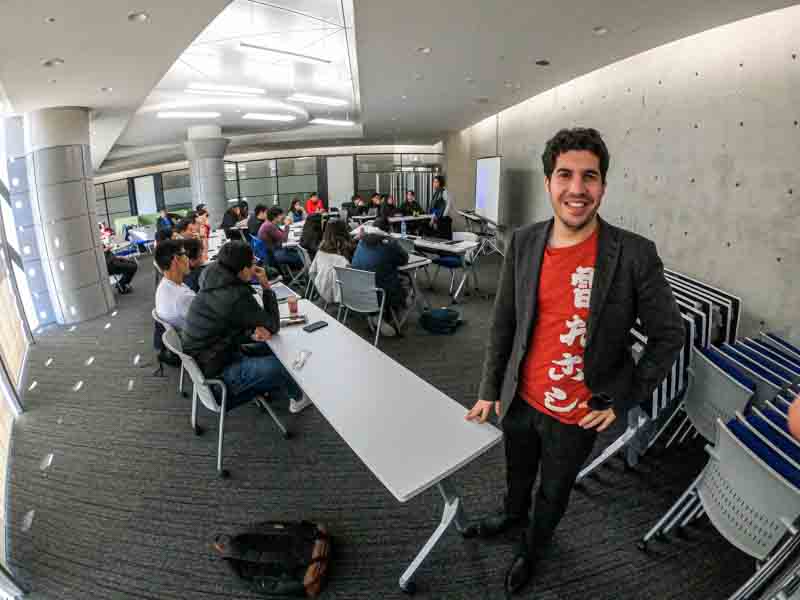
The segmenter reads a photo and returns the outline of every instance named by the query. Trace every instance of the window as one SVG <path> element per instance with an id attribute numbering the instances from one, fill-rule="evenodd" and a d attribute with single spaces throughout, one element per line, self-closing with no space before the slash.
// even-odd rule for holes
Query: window
<path id="1" fill-rule="evenodd" d="M 168 211 L 186 209 L 192 207 L 191 181 L 189 169 L 178 170 L 162 173 L 162 187 L 165 207 Z"/>

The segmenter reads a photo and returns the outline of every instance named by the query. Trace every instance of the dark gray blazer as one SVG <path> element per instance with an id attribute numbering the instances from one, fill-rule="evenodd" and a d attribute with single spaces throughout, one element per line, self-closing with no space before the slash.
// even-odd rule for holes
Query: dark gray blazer
<path id="1" fill-rule="evenodd" d="M 591 295 L 584 360 L 585 381 L 592 394 L 609 396 L 618 415 L 646 400 L 672 367 L 684 342 L 684 325 L 670 287 L 663 274 L 663 266 L 654 243 L 638 235 L 611 225 L 601 219 L 599 225 L 598 252 Z M 528 349 L 536 317 L 540 268 L 553 224 L 551 220 L 523 227 L 514 232 L 507 247 L 494 307 L 479 393 L 479 399 L 501 402 L 501 420 L 505 415 L 517 394 L 520 367 Z M 645 352 L 637 365 L 632 359 L 628 333 L 638 317 L 648 338 Z"/>

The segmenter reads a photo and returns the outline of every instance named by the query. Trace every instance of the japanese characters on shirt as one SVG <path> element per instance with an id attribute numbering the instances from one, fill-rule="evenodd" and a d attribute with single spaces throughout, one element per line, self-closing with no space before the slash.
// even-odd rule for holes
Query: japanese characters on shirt
<path id="1" fill-rule="evenodd" d="M 574 314 L 571 319 L 565 321 L 565 332 L 559 335 L 558 344 L 560 344 L 561 358 L 550 362 L 555 365 L 548 370 L 548 378 L 553 384 L 549 391 L 545 392 L 545 407 L 554 413 L 568 413 L 575 409 L 579 401 L 577 397 L 567 404 L 559 404 L 568 400 L 568 393 L 559 386 L 559 382 L 570 380 L 577 382 L 584 382 L 583 363 L 583 350 L 586 346 L 586 339 L 587 327 L 585 322 L 578 314 Z M 594 268 L 578 266 L 571 276 L 571 283 L 573 298 L 573 306 L 577 309 L 589 309 L 594 273 Z"/>

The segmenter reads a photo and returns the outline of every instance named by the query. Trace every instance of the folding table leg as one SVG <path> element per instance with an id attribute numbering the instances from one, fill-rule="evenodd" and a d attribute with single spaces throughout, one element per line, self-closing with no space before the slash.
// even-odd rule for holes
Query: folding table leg
<path id="1" fill-rule="evenodd" d="M 414 574 L 448 528 L 453 522 L 460 533 L 464 530 L 466 521 L 463 512 L 460 499 L 453 494 L 446 481 L 441 481 L 437 486 L 445 501 L 441 522 L 412 562 L 400 577 L 399 584 L 402 591 L 412 595 L 416 590 L 416 586 L 413 580 Z"/>

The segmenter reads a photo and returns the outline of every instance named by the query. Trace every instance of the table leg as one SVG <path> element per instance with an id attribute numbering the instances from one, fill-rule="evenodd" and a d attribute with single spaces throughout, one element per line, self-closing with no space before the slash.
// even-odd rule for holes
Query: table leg
<path id="1" fill-rule="evenodd" d="M 430 309 L 430 303 L 425 295 L 422 291 L 418 283 L 417 279 L 419 270 L 415 270 L 412 276 L 412 285 L 415 296 L 415 303 L 418 307 L 421 313 Z M 428 277 L 430 281 L 430 277 L 428 276 Z"/>
<path id="2" fill-rule="evenodd" d="M 399 584 L 402 591 L 411 594 L 415 592 L 416 588 L 413 578 L 416 571 L 451 524 L 454 523 L 459 533 L 464 530 L 466 521 L 463 512 L 460 499 L 454 495 L 446 481 L 442 481 L 437 486 L 444 500 L 444 508 L 440 523 L 423 547 L 399 579 Z"/>

